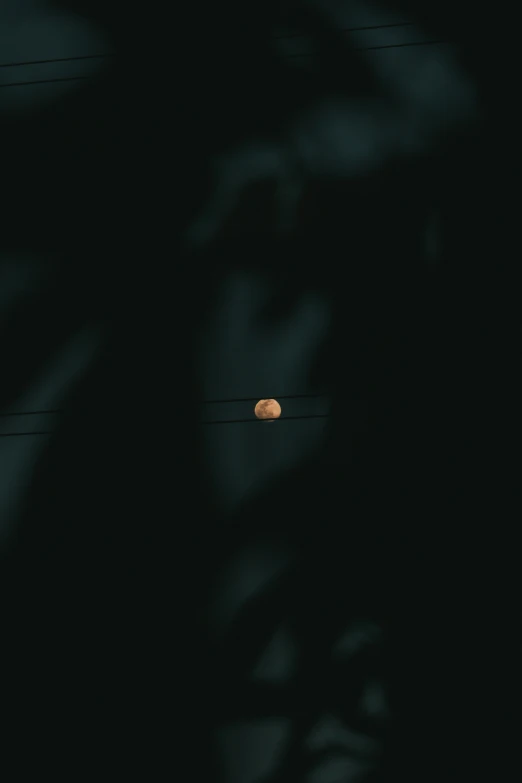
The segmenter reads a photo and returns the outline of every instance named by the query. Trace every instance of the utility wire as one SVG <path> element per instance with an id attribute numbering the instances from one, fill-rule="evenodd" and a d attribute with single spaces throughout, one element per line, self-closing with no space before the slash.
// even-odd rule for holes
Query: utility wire
<path id="1" fill-rule="evenodd" d="M 14 433 L 0 433 L 0 438 L 7 437 L 35 436 L 55 434 L 51 431 L 34 431 L 32 432 L 26 432 L 22 433 L 18 432 Z"/>
<path id="2" fill-rule="evenodd" d="M 17 86 L 25 86 L 39 84 L 47 84 L 61 82 L 77 81 L 82 80 L 93 79 L 95 75 L 87 75 L 72 77 L 68 77 L 49 79 L 17 82 L 13 82 L 4 84 L 0 84 L 0 88 L 12 87 Z"/>
<path id="3" fill-rule="evenodd" d="M 205 420 L 199 423 L 206 425 L 214 425 L 248 423 L 253 423 L 260 424 L 270 422 L 279 422 L 295 420 L 305 420 L 329 418 L 331 414 L 312 414 L 314 415 L 289 416 L 270 419 L 259 419 L 254 417 L 246 419 L 214 420 Z M 30 432 L 0 433 L 0 438 L 7 437 L 41 436 L 42 435 L 52 435 L 57 433 L 50 431 L 32 431 Z"/>
<path id="4" fill-rule="evenodd" d="M 414 25 L 414 22 L 408 21 L 406 22 L 401 22 L 359 27 L 347 28 L 340 28 L 338 32 L 354 32 L 380 29 L 402 27 Z M 307 33 L 301 32 L 303 33 L 296 33 L 289 35 L 273 36 L 273 39 L 278 40 L 282 40 L 293 39 L 301 37 L 307 37 Z"/>
<path id="5" fill-rule="evenodd" d="M 79 76 L 27 81 L 22 81 L 0 84 L 0 88 L 31 85 L 73 81 L 80 80 L 93 79 L 97 76 L 103 75 L 100 72 L 96 74 Z M 399 44 L 394 44 L 364 47 L 356 47 L 353 51 L 372 51 L 415 46 L 419 46 L 452 43 L 452 41 L 442 40 L 423 41 L 411 42 Z M 318 52 L 306 53 L 283 55 L 283 59 L 291 59 L 317 56 Z"/>
<path id="6" fill-rule="evenodd" d="M 249 423 L 263 423 L 277 421 L 301 420 L 318 419 L 329 418 L 331 414 L 312 414 L 310 415 L 282 416 L 278 418 L 260 419 L 255 418 L 223 420 L 211 420 L 203 421 L 202 423 L 207 425 L 222 424 Z"/>
<path id="7" fill-rule="evenodd" d="M 413 46 L 418 46 L 453 43 L 447 40 L 437 39 L 439 40 L 409 42 L 400 44 L 378 45 L 379 46 L 360 47 L 354 47 L 353 51 L 369 51 L 408 47 Z M 316 56 L 320 54 L 320 52 L 308 52 L 306 53 L 300 53 L 284 55 L 285 59 Z"/>
<path id="8" fill-rule="evenodd" d="M 289 399 L 315 399 L 326 398 L 328 394 L 297 394 L 295 395 L 283 395 L 267 397 L 229 398 L 213 399 L 200 401 L 200 405 L 213 404 L 223 404 L 259 401 L 261 399 L 274 399 L 278 400 Z M 66 412 L 66 409 L 52 409 L 32 411 L 8 412 L 4 413 L 0 412 L 0 417 L 4 418 L 28 415 L 34 415 L 57 414 Z"/>
<path id="9" fill-rule="evenodd" d="M 246 398 L 224 399 L 203 400 L 202 404 L 234 403 L 239 402 L 250 402 L 257 401 L 261 399 L 273 399 L 277 400 L 290 399 L 315 399 L 327 397 L 327 394 L 293 394 L 291 395 L 273 395 L 269 397 L 250 397 Z"/>
<path id="10" fill-rule="evenodd" d="M 75 56 L 27 61 L 23 61 L 7 63 L 0 63 L 0 68 L 8 68 L 24 66 L 28 66 L 42 64 L 49 64 L 62 62 L 79 61 L 93 59 L 108 58 L 116 56 L 116 53 L 104 53 L 102 54 L 98 54 Z"/>
<path id="11" fill-rule="evenodd" d="M 47 64 L 59 62 L 79 61 L 84 60 L 102 58 L 108 58 L 116 56 L 116 53 L 106 53 L 102 54 L 98 54 L 57 58 L 28 61 L 23 61 L 7 63 L 0 63 L 0 68 L 27 66 L 41 64 Z M 341 28 L 338 32 L 351 32 L 380 29 L 409 26 L 413 25 L 413 22 L 399 22 L 396 23 L 350 28 Z M 306 37 L 307 33 L 295 33 L 290 35 L 270 36 L 274 40 L 287 40 L 302 37 Z"/>

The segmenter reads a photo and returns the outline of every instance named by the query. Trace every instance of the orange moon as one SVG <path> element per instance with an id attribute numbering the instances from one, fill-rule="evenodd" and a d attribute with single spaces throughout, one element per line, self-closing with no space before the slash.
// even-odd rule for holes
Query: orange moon
<path id="1" fill-rule="evenodd" d="M 278 418 L 281 414 L 281 405 L 274 399 L 261 399 L 256 403 L 254 410 L 255 414 L 258 419 L 266 419 L 273 420 Z"/>

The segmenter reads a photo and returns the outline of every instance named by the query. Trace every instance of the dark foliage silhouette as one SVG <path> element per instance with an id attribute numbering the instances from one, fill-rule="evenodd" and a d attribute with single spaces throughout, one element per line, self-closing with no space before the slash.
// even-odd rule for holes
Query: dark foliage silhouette
<path id="1" fill-rule="evenodd" d="M 509 415 L 499 401 L 498 387 L 515 389 L 509 358 L 518 333 L 516 310 L 498 305 L 490 259 L 503 250 L 495 235 L 503 212 L 483 182 L 499 183 L 488 153 L 499 147 L 478 43 L 485 24 L 448 3 L 402 4 L 399 10 L 428 35 L 461 42 L 456 55 L 413 56 L 407 70 L 375 64 L 344 33 L 357 4 L 346 2 L 269 4 L 255 11 L 238 3 L 186 5 L 168 26 L 158 4 L 122 16 L 113 4 L 62 2 L 55 8 L 88 16 L 109 33 L 119 57 L 99 79 L 28 114 L 6 118 L 2 130 L 5 155 L 1 250 L 4 258 L 38 257 L 39 281 L 2 311 L 2 411 L 12 409 L 28 390 L 43 388 L 47 369 L 81 330 L 98 329 L 97 349 L 59 391 L 64 410 L 28 475 L 16 519 L 1 542 L 6 709 L 13 738 L 6 749 L 31 748 L 18 762 L 75 779 L 78 771 L 164 776 L 229 783 L 333 783 L 326 765 L 340 759 L 339 780 L 393 781 L 472 778 L 489 726 L 496 689 L 483 674 L 489 664 L 488 617 L 503 626 L 489 586 L 501 559 L 498 540 L 478 518 L 501 519 L 504 496 L 492 477 Z M 200 344 L 213 325 L 218 344 L 233 318 L 216 305 L 222 285 L 244 272 L 269 290 L 257 324 L 274 336 L 274 356 L 308 295 L 326 302 L 332 325 L 307 358 L 307 383 L 329 391 L 332 414 L 316 449 L 245 495 L 232 510 L 224 510 L 214 492 L 198 402 L 202 395 Z M 261 738 L 224 748 L 226 731 L 286 720 L 271 767 L 244 766 L 247 746 L 268 757 Z M 281 627 L 295 646 L 294 660 L 280 680 L 255 675 L 270 642 Z M 290 27 L 310 37 L 315 55 L 302 69 L 281 56 L 273 35 Z M 309 739 L 327 717 L 350 734 L 312 747 Z M 336 653 L 341 639 L 359 627 L 371 627 L 347 653 Z M 385 696 L 385 708 L 368 708 L 368 689 L 376 681 Z M 347 399 L 359 401 L 361 414 L 347 415 Z M 497 592 L 511 592 L 506 567 Z"/>

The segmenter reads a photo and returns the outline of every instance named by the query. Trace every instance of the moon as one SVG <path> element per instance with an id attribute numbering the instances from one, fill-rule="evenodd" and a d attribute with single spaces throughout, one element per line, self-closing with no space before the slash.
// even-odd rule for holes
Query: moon
<path id="1" fill-rule="evenodd" d="M 281 405 L 274 399 L 260 399 L 255 406 L 254 413 L 258 419 L 264 419 L 273 420 L 278 418 L 281 414 Z"/>

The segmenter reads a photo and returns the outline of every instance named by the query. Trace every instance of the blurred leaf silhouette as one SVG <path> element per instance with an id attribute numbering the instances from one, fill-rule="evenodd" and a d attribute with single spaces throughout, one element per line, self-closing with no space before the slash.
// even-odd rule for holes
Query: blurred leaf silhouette
<path id="1" fill-rule="evenodd" d="M 292 726 L 280 760 L 262 783 L 319 782 L 323 762 L 344 753 L 361 767 L 338 774 L 370 780 L 417 780 L 445 771 L 462 722 L 453 700 L 464 708 L 473 669 L 464 665 L 467 603 L 459 586 L 471 487 L 480 483 L 469 466 L 478 440 L 475 366 L 489 340 L 476 342 L 480 297 L 474 295 L 466 264 L 481 254 L 479 173 L 480 143 L 469 144 L 479 107 L 474 75 L 452 47 L 414 47 L 370 53 L 345 28 L 387 24 L 393 15 L 383 5 L 329 0 L 251 10 L 238 4 L 181 6 L 173 28 L 153 6 L 123 19 L 110 3 L 89 12 L 122 42 L 121 65 L 104 83 L 5 124 L 5 190 L 13 194 L 5 215 L 4 247 L 54 255 L 46 281 L 14 304 L 4 320 L 2 408 L 11 408 L 39 379 L 71 335 L 96 321 L 104 329 L 100 354 L 77 387 L 65 393 L 71 416 L 57 428 L 31 475 L 14 550 L 5 559 L 3 595 L 14 596 L 5 613 L 10 663 L 23 669 L 14 686 L 56 706 L 57 734 L 79 759 L 112 757 L 135 774 L 141 759 L 149 777 L 167 761 L 197 780 L 260 783 L 256 768 L 238 780 L 235 746 L 226 759 L 215 733 L 233 723 L 255 728 L 266 719 L 288 718 Z M 268 471 L 229 513 L 215 502 L 208 472 L 214 470 L 220 490 L 234 489 L 246 465 L 258 479 L 259 443 L 248 452 L 242 432 L 219 444 L 210 461 L 197 411 L 206 384 L 231 382 L 233 398 L 278 378 L 290 393 L 324 380 L 333 400 L 332 424 L 307 453 L 301 446 L 284 469 L 267 446 Z M 254 597 L 247 589 L 248 558 L 237 580 L 238 607 L 218 641 L 210 639 L 211 603 L 225 602 L 218 577 L 249 548 L 268 551 Z M 252 670 L 282 623 L 298 647 L 295 668 L 283 683 L 253 681 Z M 335 741 L 317 750 L 307 749 L 308 738 L 326 713 L 370 741 L 367 752 Z M 462 32 L 461 15 L 448 4 L 420 8 L 404 2 L 418 31 Z M 309 37 L 317 53 L 302 65 L 288 57 L 269 36 L 289 23 Z M 384 641 L 369 642 L 339 660 L 333 651 L 341 636 L 359 620 L 382 628 Z M 366 687 L 376 679 L 389 697 L 389 713 L 371 716 L 361 705 Z M 435 208 L 441 215 L 427 254 L 424 224 Z M 347 413 L 347 397 L 370 401 L 364 419 Z M 275 577 L 270 569 L 283 548 L 289 559 Z M 97 413 L 82 420 L 78 411 L 90 404 Z M 82 16 L 84 3 L 60 2 Z M 400 33 L 390 27 L 388 43 L 401 43 Z M 48 714 L 39 731 L 53 731 Z"/>

